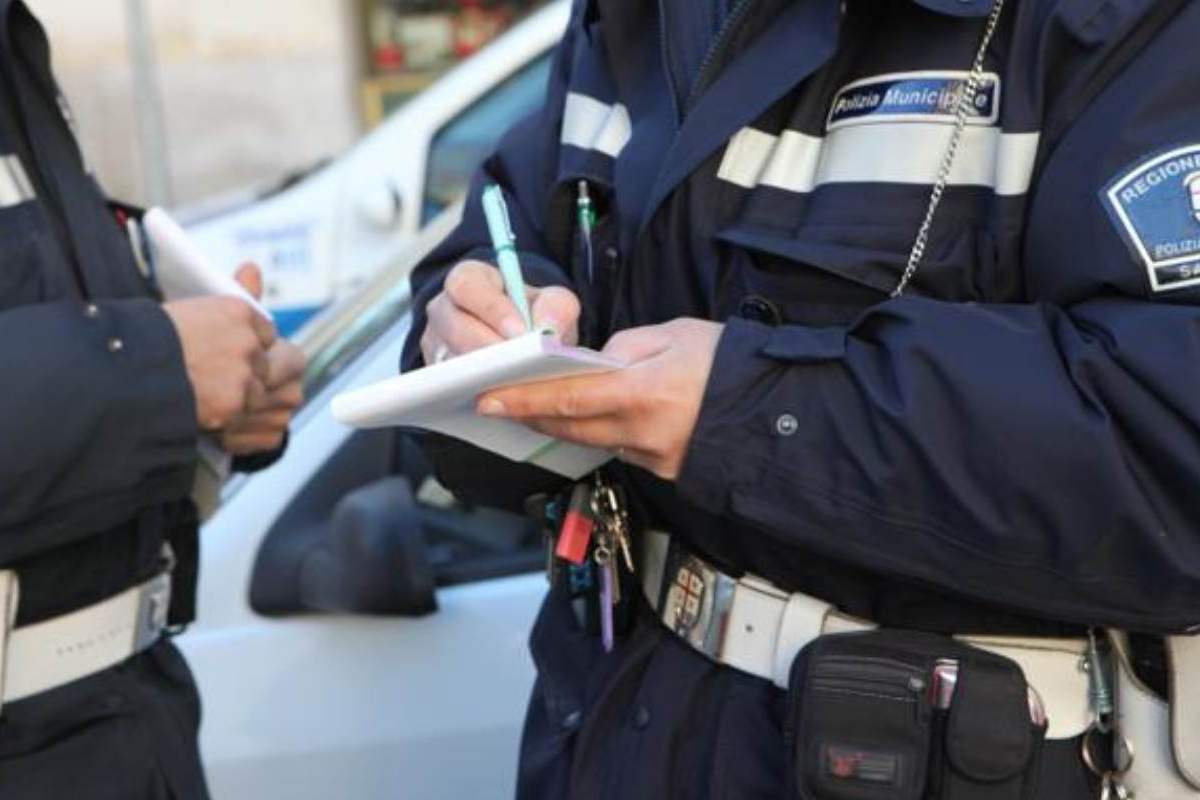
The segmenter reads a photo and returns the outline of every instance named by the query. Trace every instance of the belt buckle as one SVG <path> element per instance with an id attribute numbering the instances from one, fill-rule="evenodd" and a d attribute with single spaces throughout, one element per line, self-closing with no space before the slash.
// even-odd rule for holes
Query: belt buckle
<path id="1" fill-rule="evenodd" d="M 672 540 L 665 570 L 665 597 L 661 607 L 661 620 L 669 629 L 715 661 L 720 654 L 725 625 L 732 603 L 736 581 L 718 571 L 699 558 L 685 553 Z"/>
<path id="2" fill-rule="evenodd" d="M 134 652 L 140 652 L 154 644 L 160 636 L 167 625 L 171 594 L 171 578 L 169 573 L 164 572 L 145 584 L 141 592 L 136 630 L 134 640 Z"/>

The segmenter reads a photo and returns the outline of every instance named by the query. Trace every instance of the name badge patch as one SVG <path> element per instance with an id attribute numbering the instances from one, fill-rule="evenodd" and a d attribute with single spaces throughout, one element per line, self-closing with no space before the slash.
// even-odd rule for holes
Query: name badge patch
<path id="1" fill-rule="evenodd" d="M 1111 182 L 1102 191 L 1102 199 L 1119 231 L 1147 272 L 1152 290 L 1159 292 L 1200 284 L 1200 143 L 1175 149 L 1144 161 Z"/>
<path id="2" fill-rule="evenodd" d="M 961 97 L 966 88 L 969 73 L 958 71 L 920 71 L 881 75 L 853 82 L 838 91 L 831 105 L 826 127 L 830 130 L 845 125 L 879 122 L 954 122 Z M 996 73 L 984 73 L 968 112 L 967 124 L 993 125 L 999 117 L 1000 79 Z"/>

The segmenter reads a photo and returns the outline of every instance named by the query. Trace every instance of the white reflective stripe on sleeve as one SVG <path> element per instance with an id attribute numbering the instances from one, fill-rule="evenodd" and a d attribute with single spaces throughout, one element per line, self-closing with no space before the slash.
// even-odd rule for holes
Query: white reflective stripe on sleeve
<path id="1" fill-rule="evenodd" d="M 34 199 L 37 195 L 20 161 L 15 155 L 0 156 L 0 208 L 12 206 Z"/>
<path id="2" fill-rule="evenodd" d="M 569 93 L 565 101 L 561 135 L 562 144 L 597 151 L 614 158 L 622 151 L 632 134 L 631 123 L 627 110 L 622 104 L 608 105 L 588 96 L 576 93 Z"/>
<path id="3" fill-rule="evenodd" d="M 835 129 L 824 139 L 787 129 L 778 137 L 747 127 L 730 139 L 716 177 L 747 188 L 763 185 L 798 193 L 808 193 L 820 185 L 839 183 L 889 183 L 933 185 L 953 127 L 944 124 L 904 122 L 866 124 Z M 1039 139 L 1039 133 L 1006 134 L 994 127 L 970 127 L 965 129 L 947 185 L 991 187 L 997 195 L 1021 195 L 1028 191 Z"/>

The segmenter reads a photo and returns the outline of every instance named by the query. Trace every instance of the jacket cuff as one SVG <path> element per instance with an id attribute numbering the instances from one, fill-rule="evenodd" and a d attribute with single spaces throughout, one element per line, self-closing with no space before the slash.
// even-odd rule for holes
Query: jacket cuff
<path id="1" fill-rule="evenodd" d="M 794 326 L 773 327 L 739 318 L 728 319 L 718 346 L 698 418 L 677 484 L 679 492 L 690 502 L 711 513 L 720 515 L 728 512 L 731 492 L 735 486 L 757 485 L 775 462 L 797 466 L 807 456 L 805 428 L 809 423 L 814 392 L 819 392 L 819 376 L 829 362 L 844 353 L 845 330 Z"/>
<path id="2" fill-rule="evenodd" d="M 290 431 L 285 431 L 283 442 L 275 449 L 247 455 L 235 456 L 232 460 L 231 468 L 233 472 L 242 473 L 251 473 L 260 471 L 270 467 L 280 460 L 286 451 L 290 437 Z"/>
<path id="3" fill-rule="evenodd" d="M 185 368 L 181 343 L 174 325 L 159 303 L 147 298 L 97 302 L 95 319 L 101 332 L 102 358 L 108 359 L 112 368 L 107 372 L 114 405 L 139 433 L 145 448 L 157 450 L 164 458 L 163 468 L 186 466 L 194 462 L 196 442 L 199 434 L 193 390 Z"/>

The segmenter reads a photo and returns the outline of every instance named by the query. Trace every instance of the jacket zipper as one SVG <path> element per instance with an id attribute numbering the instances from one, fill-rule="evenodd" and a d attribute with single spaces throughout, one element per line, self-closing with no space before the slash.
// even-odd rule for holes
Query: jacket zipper
<path id="1" fill-rule="evenodd" d="M 657 20 L 659 37 L 661 68 L 668 86 L 668 93 L 674 116 L 675 124 L 678 128 L 682 118 L 681 110 L 679 106 L 678 93 L 673 71 L 670 66 L 667 38 L 666 11 L 664 0 L 658 0 L 658 15 Z"/>
<path id="2" fill-rule="evenodd" d="M 846 683 L 866 683 L 901 690 L 907 696 L 921 692 L 926 688 L 927 683 L 920 670 L 911 666 L 884 659 L 856 658 L 824 659 L 814 666 L 811 678 L 816 682 L 834 682 L 840 685 Z"/>
<path id="3" fill-rule="evenodd" d="M 718 56 L 723 56 L 728 48 L 731 37 L 741 26 L 743 19 L 756 0 L 739 0 L 726 17 L 718 31 L 717 35 L 702 61 L 684 106 L 684 115 L 689 114 L 702 93 L 715 78 L 722 61 Z"/>

